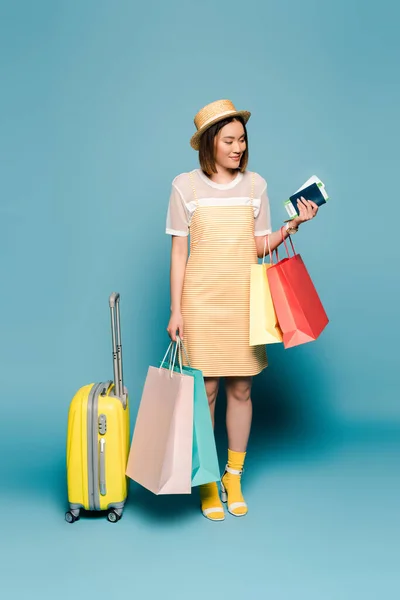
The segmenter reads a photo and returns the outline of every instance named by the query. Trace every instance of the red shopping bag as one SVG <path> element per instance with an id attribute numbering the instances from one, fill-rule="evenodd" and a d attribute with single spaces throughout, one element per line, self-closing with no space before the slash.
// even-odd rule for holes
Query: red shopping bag
<path id="1" fill-rule="evenodd" d="M 272 297 L 279 324 L 282 330 L 284 347 L 288 348 L 306 343 L 317 339 L 327 325 L 329 320 L 313 283 L 300 255 L 296 253 L 291 238 L 289 238 L 294 255 L 290 256 L 286 240 L 284 242 L 288 257 L 278 262 L 268 269 L 267 274 Z M 277 260 L 278 255 L 276 250 Z"/>

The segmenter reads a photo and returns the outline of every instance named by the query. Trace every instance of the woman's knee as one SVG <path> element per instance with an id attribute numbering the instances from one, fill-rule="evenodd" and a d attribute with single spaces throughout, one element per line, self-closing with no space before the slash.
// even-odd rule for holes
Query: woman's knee
<path id="1" fill-rule="evenodd" d="M 218 393 L 219 387 L 219 378 L 205 378 L 205 384 L 208 401 L 210 406 L 211 406 L 215 404 Z"/>
<path id="2" fill-rule="evenodd" d="M 228 400 L 244 403 L 251 401 L 251 396 L 252 378 L 230 378 L 226 384 L 226 388 Z"/>

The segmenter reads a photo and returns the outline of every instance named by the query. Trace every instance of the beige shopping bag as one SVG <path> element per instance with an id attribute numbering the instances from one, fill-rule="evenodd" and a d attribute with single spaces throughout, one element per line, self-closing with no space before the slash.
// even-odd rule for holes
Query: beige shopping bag
<path id="1" fill-rule="evenodd" d="M 263 259 L 261 264 L 251 264 L 250 292 L 250 337 L 249 342 L 250 346 L 269 344 L 282 342 L 282 333 L 278 321 L 271 294 L 267 274 L 267 270 L 272 266 L 272 256 L 270 251 L 270 264 L 265 263 L 266 240 L 265 242 Z"/>
<path id="2" fill-rule="evenodd" d="M 181 365 L 178 373 L 174 370 L 176 351 L 171 362 L 165 367 L 165 360 L 172 348 L 171 344 L 160 367 L 149 367 L 140 404 L 129 455 L 126 474 L 132 479 L 155 494 L 191 494 L 193 429 L 194 383 L 193 376 L 184 373 Z"/>

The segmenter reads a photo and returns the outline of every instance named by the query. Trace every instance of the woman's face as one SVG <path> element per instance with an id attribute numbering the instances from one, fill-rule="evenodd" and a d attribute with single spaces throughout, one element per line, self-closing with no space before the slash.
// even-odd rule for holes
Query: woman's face
<path id="1" fill-rule="evenodd" d="M 223 127 L 218 133 L 215 138 L 215 160 L 216 164 L 226 169 L 239 169 L 241 159 L 246 147 L 244 127 L 240 121 L 232 121 Z"/>

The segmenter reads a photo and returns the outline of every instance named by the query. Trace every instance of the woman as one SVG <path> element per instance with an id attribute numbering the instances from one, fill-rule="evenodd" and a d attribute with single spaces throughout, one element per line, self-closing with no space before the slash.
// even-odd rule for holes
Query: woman
<path id="1" fill-rule="evenodd" d="M 271 250 L 277 248 L 285 237 L 296 232 L 302 223 L 316 217 L 318 206 L 302 198 L 299 202 L 299 215 L 281 230 L 271 232 L 270 213 L 266 182 L 260 175 L 246 171 L 248 160 L 248 144 L 246 126 L 251 113 L 237 110 L 229 100 L 219 100 L 201 109 L 194 119 L 197 130 L 191 140 L 191 146 L 199 152 L 200 169 L 179 175 L 173 182 L 168 211 L 166 232 L 172 236 L 171 265 L 171 316 L 167 329 L 171 339 L 175 341 L 178 334 L 184 341 L 192 367 L 199 369 L 203 372 L 213 424 L 215 406 L 220 380 L 224 377 L 227 399 L 226 421 L 229 447 L 227 465 L 221 481 L 222 500 L 228 503 L 228 511 L 235 516 L 244 516 L 248 510 L 241 491 L 241 480 L 252 418 L 251 388 L 253 376 L 261 372 L 267 365 L 265 346 L 250 347 L 249 342 L 249 307 L 250 265 L 263 255 L 265 238 L 269 236 Z M 224 513 L 216 482 L 200 486 L 201 505 L 204 516 L 213 521 L 223 521 Z M 188 237 L 190 231 L 190 255 L 188 259 Z"/>

